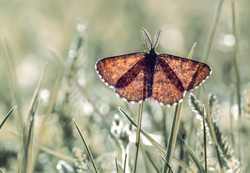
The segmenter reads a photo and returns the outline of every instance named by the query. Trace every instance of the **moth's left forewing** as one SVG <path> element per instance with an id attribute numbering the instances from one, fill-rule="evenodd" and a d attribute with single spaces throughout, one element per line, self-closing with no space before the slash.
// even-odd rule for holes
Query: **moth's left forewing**
<path id="1" fill-rule="evenodd" d="M 96 71 L 99 76 L 104 83 L 111 87 L 114 87 L 119 79 L 130 69 L 139 61 L 145 56 L 144 53 L 137 52 L 139 53 L 134 53 L 117 56 L 105 58 L 102 59 L 97 62 L 95 67 L 96 69 Z"/>
<path id="2" fill-rule="evenodd" d="M 165 61 L 167 63 L 168 63 L 171 68 L 175 73 L 178 77 L 182 83 L 185 90 L 191 90 L 197 87 L 205 81 L 209 76 L 212 72 L 211 68 L 206 64 L 201 62 L 180 57 L 166 54 L 159 54 L 158 57 Z"/>
<path id="3" fill-rule="evenodd" d="M 146 99 L 144 92 L 144 72 L 143 70 L 145 66 L 145 53 L 142 53 L 138 52 L 140 53 L 135 53 L 123 55 L 112 57 L 106 58 L 99 60 L 96 64 L 96 70 L 99 76 L 105 84 L 114 89 L 118 96 L 129 102 L 140 102 Z"/>

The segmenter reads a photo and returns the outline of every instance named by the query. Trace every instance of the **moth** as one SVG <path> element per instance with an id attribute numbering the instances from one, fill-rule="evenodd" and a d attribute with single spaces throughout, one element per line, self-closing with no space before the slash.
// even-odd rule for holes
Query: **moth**
<path id="1" fill-rule="evenodd" d="M 144 48 L 149 50 L 147 53 L 139 52 L 104 58 L 99 60 L 95 65 L 97 74 L 106 85 L 114 89 L 118 96 L 129 102 L 139 102 L 144 101 L 150 98 L 164 105 L 172 105 L 183 100 L 186 92 L 197 87 L 208 78 L 212 71 L 210 67 L 207 64 L 193 60 L 163 53 L 159 54 L 155 50 L 160 38 L 161 30 L 157 31 L 154 36 L 154 40 L 152 43 L 149 33 L 143 28 L 141 28 L 141 36 L 144 44 Z"/>

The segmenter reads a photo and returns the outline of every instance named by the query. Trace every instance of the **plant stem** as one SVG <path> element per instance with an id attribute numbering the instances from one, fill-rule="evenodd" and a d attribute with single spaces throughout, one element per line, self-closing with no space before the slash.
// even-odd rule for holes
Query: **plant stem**
<path id="1" fill-rule="evenodd" d="M 131 172 L 135 173 L 136 171 L 137 160 L 138 156 L 139 147 L 140 133 L 141 127 L 142 111 L 143 107 L 143 103 L 144 102 L 140 103 L 139 108 L 138 122 L 137 129 L 136 140 L 135 147 L 134 160 L 133 167 L 133 171 Z"/>
<path id="2" fill-rule="evenodd" d="M 207 165 L 207 143 L 206 140 L 207 142 L 206 137 L 206 125 L 205 118 L 206 120 L 205 116 L 205 112 L 204 108 L 205 110 L 204 105 L 202 109 L 203 124 L 203 128 L 204 142 L 204 150 L 205 164 L 205 172 L 207 173 L 208 172 Z"/>
<path id="3" fill-rule="evenodd" d="M 241 102 L 240 85 L 240 76 L 239 71 L 238 56 L 238 52 L 237 43 L 238 45 L 236 29 L 235 17 L 235 13 L 234 0 L 231 0 L 232 13 L 232 17 L 233 33 L 235 38 L 234 53 L 235 72 L 236 76 L 236 88 L 237 92 L 238 110 L 238 114 L 239 118 L 238 125 L 238 146 L 239 158 L 239 162 L 241 162 L 241 141 L 240 143 L 241 136 L 240 132 L 241 120 L 242 115 L 241 106 Z"/>
<path id="4" fill-rule="evenodd" d="M 229 109 L 230 113 L 230 124 L 231 138 L 233 148 L 235 151 L 235 145 L 234 134 L 233 119 L 233 115 L 231 109 L 232 111 L 232 108 L 234 100 L 234 96 L 235 92 L 234 94 L 234 89 L 232 86 L 231 89 L 232 87 L 231 91 L 232 89 L 230 96 L 230 111 Z"/>
<path id="5" fill-rule="evenodd" d="M 210 51 L 211 47 L 215 32 L 216 27 L 220 16 L 223 2 L 223 0 L 220 0 L 215 16 L 211 27 L 209 35 L 205 49 L 203 57 L 203 60 L 206 64 Z"/>
<path id="6" fill-rule="evenodd" d="M 168 148 L 167 147 L 167 134 L 166 119 L 166 108 L 164 107 L 162 107 L 163 122 L 163 133 L 164 147 Z"/>
<path id="7" fill-rule="evenodd" d="M 176 105 L 176 107 L 171 130 L 168 142 L 168 146 L 167 147 L 165 159 L 169 164 L 170 166 L 171 164 L 171 162 L 175 146 L 176 142 L 178 127 L 179 129 L 180 116 L 180 112 L 182 103 L 180 103 Z M 167 173 L 169 172 L 169 168 L 167 164 L 165 162 L 164 167 L 162 173 Z"/>

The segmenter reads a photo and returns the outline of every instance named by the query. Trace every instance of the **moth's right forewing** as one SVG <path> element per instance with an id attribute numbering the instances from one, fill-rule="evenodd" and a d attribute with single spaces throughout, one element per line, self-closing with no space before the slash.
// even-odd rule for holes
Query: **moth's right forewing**
<path id="1" fill-rule="evenodd" d="M 159 54 L 158 56 L 168 64 L 178 77 L 181 81 L 183 85 L 184 89 L 188 91 L 196 88 L 201 84 L 208 78 L 212 71 L 211 69 L 207 64 L 193 60 L 188 59 L 166 54 Z"/>

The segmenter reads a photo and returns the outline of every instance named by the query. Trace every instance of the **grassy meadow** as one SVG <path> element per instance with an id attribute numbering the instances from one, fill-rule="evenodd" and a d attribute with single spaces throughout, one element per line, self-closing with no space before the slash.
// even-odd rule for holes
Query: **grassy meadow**
<path id="1" fill-rule="evenodd" d="M 250 1 L 218 0 L 180 0 L 176 1 L 170 0 L 104 0 L 74 0 L 32 1 L 0 0 L 0 123 L 0 172 L 7 173 L 93 173 L 131 173 L 190 172 L 213 173 L 245 173 L 250 172 L 249 160 L 250 150 L 250 42 Z M 106 86 L 96 74 L 95 63 L 101 58 L 144 51 L 140 33 L 141 26 L 146 28 L 152 37 L 158 29 L 163 29 L 156 51 L 188 58 L 206 63 L 212 68 L 213 72 L 210 76 L 199 88 L 187 93 L 182 103 L 172 107 L 163 106 L 151 100 L 142 103 L 130 104 L 117 97 L 114 91 Z"/>

